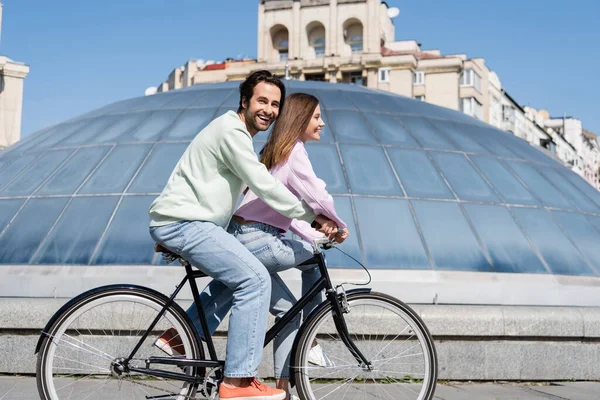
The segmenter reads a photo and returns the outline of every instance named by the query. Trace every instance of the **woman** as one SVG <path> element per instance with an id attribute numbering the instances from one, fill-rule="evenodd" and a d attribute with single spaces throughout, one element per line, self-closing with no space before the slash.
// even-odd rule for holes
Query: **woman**
<path id="1" fill-rule="evenodd" d="M 248 192 L 230 222 L 228 232 L 232 234 L 265 265 L 271 275 L 271 293 L 270 312 L 279 318 L 297 302 L 293 295 L 277 273 L 295 267 L 302 271 L 302 294 L 306 293 L 321 275 L 315 265 L 299 266 L 313 256 L 312 239 L 321 235 L 309 226 L 285 217 L 272 209 L 252 192 Z M 260 160 L 274 176 L 318 214 L 322 214 L 334 222 L 341 231 L 332 238 L 339 243 L 343 242 L 349 234 L 347 226 L 336 214 L 333 199 L 328 193 L 324 182 L 316 177 L 304 146 L 306 142 L 320 139 L 321 130 L 324 125 L 318 99 L 307 93 L 295 93 L 286 98 L 284 107 L 260 155 Z M 289 372 L 290 352 L 301 321 L 299 316 L 283 329 L 274 340 L 274 365 L 277 388 L 285 390 L 289 394 Z M 233 291 L 214 279 L 202 292 L 201 299 L 206 312 L 210 331 L 214 332 L 231 307 Z M 159 340 L 159 346 L 168 352 L 176 351 L 177 333 L 167 331 Z M 318 365 L 325 366 L 331 363 L 316 344 L 309 357 L 309 361 Z M 322 294 L 317 296 L 302 310 L 305 317 L 316 306 L 322 302 Z M 194 304 L 188 311 L 198 330 L 202 332 L 197 316 L 197 311 Z M 305 240 L 295 240 L 284 237 L 286 230 L 290 230 Z"/>

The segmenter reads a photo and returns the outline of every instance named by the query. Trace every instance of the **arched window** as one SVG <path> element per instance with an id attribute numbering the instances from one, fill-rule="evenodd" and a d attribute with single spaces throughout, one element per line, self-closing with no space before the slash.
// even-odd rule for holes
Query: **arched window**
<path id="1" fill-rule="evenodd" d="M 306 30 L 309 48 L 313 48 L 309 49 L 309 53 L 306 53 L 306 56 L 311 57 L 311 53 L 310 50 L 314 51 L 314 57 L 321 58 L 325 56 L 326 47 L 325 32 L 325 27 L 320 21 L 314 21 L 307 25 Z"/>
<path id="2" fill-rule="evenodd" d="M 278 59 L 282 61 L 288 60 L 289 56 L 289 37 L 288 30 L 285 26 L 281 25 L 274 25 L 270 30 L 271 35 L 272 45 L 273 52 L 271 57 L 274 59 Z"/>
<path id="3" fill-rule="evenodd" d="M 362 53 L 363 49 L 363 27 L 361 22 L 355 19 L 347 21 L 344 25 L 344 38 L 346 43 L 350 48 L 352 54 L 358 54 Z"/>

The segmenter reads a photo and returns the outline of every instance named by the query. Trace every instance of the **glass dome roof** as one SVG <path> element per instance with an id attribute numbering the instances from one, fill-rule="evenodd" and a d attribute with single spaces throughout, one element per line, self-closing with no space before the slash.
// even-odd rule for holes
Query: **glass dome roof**
<path id="1" fill-rule="evenodd" d="M 326 124 L 320 142 L 306 145 L 317 175 L 325 180 L 341 217 L 348 223 L 353 235 L 340 247 L 373 269 L 450 270 L 600 276 L 600 193 L 559 162 L 524 141 L 463 114 L 415 100 L 351 85 L 288 81 L 288 90 L 310 92 L 320 99 Z M 148 232 L 148 206 L 161 190 L 187 144 L 211 119 L 238 105 L 238 82 L 192 86 L 190 88 L 117 102 L 31 135 L 0 154 L 0 264 L 120 265 L 161 263 Z M 338 252 L 328 252 L 329 266 L 355 268 L 354 262 Z M 262 132 L 255 137 L 255 149 L 259 151 L 268 134 Z"/>

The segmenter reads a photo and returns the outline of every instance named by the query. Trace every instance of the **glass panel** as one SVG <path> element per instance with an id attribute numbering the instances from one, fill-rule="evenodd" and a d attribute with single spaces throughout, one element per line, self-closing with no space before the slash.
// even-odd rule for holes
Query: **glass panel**
<path id="1" fill-rule="evenodd" d="M 236 90 L 232 89 L 227 89 L 225 90 L 213 90 L 207 91 L 207 95 L 203 96 L 199 96 L 189 107 L 217 107 L 224 103 L 227 98 L 237 92 Z M 239 97 L 234 95 L 235 102 L 231 104 L 235 104 L 236 108 L 239 104 Z"/>
<path id="2" fill-rule="evenodd" d="M 183 112 L 177 119 L 174 124 L 167 129 L 161 136 L 160 140 L 192 140 L 201 130 L 205 128 L 212 119 L 216 111 L 216 108 L 192 108 Z"/>
<path id="3" fill-rule="evenodd" d="M 145 120 L 150 114 L 150 112 L 141 112 L 137 113 L 114 115 L 115 122 L 109 126 L 105 128 L 102 132 L 98 132 L 95 136 L 90 138 L 88 142 L 93 144 L 100 143 L 117 142 L 123 136 L 125 136 L 137 126 Z"/>
<path id="4" fill-rule="evenodd" d="M 127 135 L 122 135 L 119 139 L 120 142 L 153 141 L 156 140 L 163 131 L 172 124 L 175 120 L 183 111 L 179 109 L 171 109 L 169 110 L 159 110 L 155 111 L 130 133 Z"/>
<path id="5" fill-rule="evenodd" d="M 118 201 L 119 197 L 81 197 L 73 199 L 43 245 L 32 263 L 39 264 L 82 264 L 87 265 L 101 236 L 104 231 Z"/>
<path id="6" fill-rule="evenodd" d="M 424 118 L 401 115 L 398 117 L 417 141 L 422 144 L 422 147 L 427 148 L 450 150 L 456 150 L 455 146 L 448 141 L 442 134 L 438 132 L 433 125 Z M 422 105 L 422 102 L 418 103 Z"/>
<path id="7" fill-rule="evenodd" d="M 600 216 L 592 216 L 588 215 L 587 218 L 596 229 L 600 234 Z"/>
<path id="8" fill-rule="evenodd" d="M 68 200 L 67 198 L 38 198 L 40 199 L 30 199 L 12 223 L 0 238 L 0 264 L 26 264 L 33 255 L 66 204 Z"/>
<path id="9" fill-rule="evenodd" d="M 2 171 L 2 168 L 8 165 L 15 160 L 15 158 L 3 157 L 5 158 L 0 158 L 0 171 Z"/>
<path id="10" fill-rule="evenodd" d="M 586 196 L 582 193 L 553 168 L 545 166 L 537 165 L 536 169 L 544 175 L 549 181 L 553 183 L 555 187 L 560 188 L 563 195 L 583 211 L 596 213 L 600 213 L 600 208 Z"/>
<path id="11" fill-rule="evenodd" d="M 412 147 L 421 147 L 413 138 L 405 127 L 399 120 L 388 114 L 366 113 L 365 116 L 382 144 L 387 144 Z"/>
<path id="12" fill-rule="evenodd" d="M 316 175 L 327 183 L 327 191 L 330 193 L 348 193 L 348 189 L 341 165 L 337 150 L 334 145 L 311 144 L 305 145 L 312 165 Z"/>
<path id="13" fill-rule="evenodd" d="M 73 134 L 89 124 L 91 120 L 85 119 L 87 120 L 64 123 L 50 129 L 48 133 L 44 134 L 44 140 L 39 142 L 33 148 L 37 149 L 46 148 L 51 148 L 57 146 L 66 146 L 65 141 Z"/>
<path id="14" fill-rule="evenodd" d="M 122 201 L 111 223 L 101 244 L 97 254 L 91 263 L 96 265 L 105 264 L 145 264 L 150 265 L 154 255 L 153 247 L 154 243 L 149 234 L 148 212 L 149 206 L 156 196 L 125 196 Z"/>
<path id="15" fill-rule="evenodd" d="M 92 171 L 102 159 L 110 149 L 110 147 L 92 147 L 88 148 L 80 148 L 75 155 L 68 160 L 66 164 L 61 167 L 54 176 L 47 181 L 36 194 L 72 194 Z"/>
<path id="16" fill-rule="evenodd" d="M 109 115 L 107 116 L 101 116 L 91 120 L 88 120 L 86 124 L 82 126 L 66 139 L 61 142 L 61 146 L 68 146 L 89 144 L 91 139 L 99 135 L 103 132 L 119 119 L 119 116 L 115 115 Z"/>
<path id="17" fill-rule="evenodd" d="M 430 160 L 425 152 L 421 150 L 406 149 L 388 148 L 387 150 L 391 160 L 403 186 L 409 196 L 429 198 L 440 198 L 455 199 L 455 197 L 449 189 Z"/>
<path id="18" fill-rule="evenodd" d="M 450 153 L 431 152 L 430 154 L 437 165 L 458 197 L 463 200 L 495 202 L 501 201 L 490 187 L 462 154 Z"/>
<path id="19" fill-rule="evenodd" d="M 491 153 L 500 157 L 513 158 L 522 158 L 503 145 L 505 132 L 498 131 L 494 129 L 482 128 L 481 126 L 470 124 L 457 124 L 456 125 L 459 130 L 468 135 Z"/>
<path id="20" fill-rule="evenodd" d="M 16 158 L 12 163 L 2 170 L 2 172 L 0 175 L 0 189 L 15 178 L 20 172 L 34 161 L 37 157 L 37 155 L 29 155 Z"/>
<path id="21" fill-rule="evenodd" d="M 431 269 L 429 262 L 416 227 L 407 201 L 400 199 L 366 198 L 354 197 L 367 266 L 371 268 Z"/>
<path id="22" fill-rule="evenodd" d="M 506 139 L 505 143 L 510 149 L 518 154 L 522 155 L 526 160 L 540 162 L 540 163 L 556 165 L 558 163 L 551 158 L 547 156 L 539 150 L 534 147 L 524 140 L 515 136 L 509 135 Z"/>
<path id="23" fill-rule="evenodd" d="M 257 157 L 259 157 L 259 154 L 263 147 L 264 147 L 265 143 L 264 141 L 253 141 L 253 147 L 255 154 L 256 152 Z"/>
<path id="24" fill-rule="evenodd" d="M 223 107 L 227 106 L 228 107 L 229 107 L 235 111 L 237 111 L 237 110 L 239 106 L 239 91 L 237 87 L 235 89 L 231 90 L 230 90 L 228 95 L 222 103 L 216 104 L 207 104 L 207 106 L 212 107 L 218 106 L 219 104 Z M 208 92 L 209 94 L 213 92 Z"/>
<path id="25" fill-rule="evenodd" d="M 366 123 L 361 113 L 353 111 L 345 111 L 335 110 L 327 112 L 331 126 L 331 127 L 338 142 L 343 143 L 357 143 L 374 144 L 378 143 L 370 128 Z"/>
<path id="26" fill-rule="evenodd" d="M 492 271 L 491 267 L 484 255 L 458 204 L 453 202 L 425 201 L 412 201 L 416 215 L 426 242 L 434 262 L 435 269 L 450 270 Z"/>
<path id="27" fill-rule="evenodd" d="M 24 202 L 26 199 L 9 199 L 7 200 L 0 200 L 0 235 Z"/>
<path id="28" fill-rule="evenodd" d="M 457 144 L 458 148 L 463 151 L 484 154 L 489 154 L 490 152 L 462 131 L 460 130 L 459 125 L 446 121 L 434 119 L 429 119 L 429 121 L 438 131 Z"/>
<path id="29" fill-rule="evenodd" d="M 593 273 L 570 242 L 566 238 L 563 232 L 553 219 L 548 211 L 544 209 L 511 208 L 513 212 L 516 216 L 518 221 L 524 228 L 527 234 L 538 249 L 549 267 L 552 273 L 556 274 L 579 275 L 589 275 Z"/>
<path id="30" fill-rule="evenodd" d="M 171 108 L 184 108 L 182 107 L 171 107 L 170 103 L 178 99 L 182 95 L 176 92 L 160 92 L 153 95 L 145 96 L 143 101 L 128 109 L 129 112 L 142 110 L 144 111 L 160 109 Z M 191 98 L 188 103 L 188 104 L 192 102 Z"/>
<path id="31" fill-rule="evenodd" d="M 185 91 L 178 93 L 171 98 L 161 109 L 184 109 L 188 107 L 193 103 L 199 101 L 200 97 L 205 97 L 209 91 L 193 90 L 189 91 Z"/>
<path id="32" fill-rule="evenodd" d="M 572 184 L 598 205 L 600 206 L 600 192 L 592 186 L 585 180 L 582 177 L 566 168 L 558 168 L 556 171 L 568 180 Z"/>
<path id="33" fill-rule="evenodd" d="M 49 177 L 52 173 L 73 151 L 72 149 L 67 150 L 49 151 L 37 160 L 17 179 L 0 192 L 4 195 L 31 195 L 35 190 L 45 179 Z"/>
<path id="34" fill-rule="evenodd" d="M 588 260 L 594 270 L 595 275 L 600 275 L 600 245 L 600 233 L 596 231 L 584 215 L 577 213 L 570 213 L 566 212 L 552 211 L 553 215 L 566 232 L 571 239 Z"/>
<path id="35" fill-rule="evenodd" d="M 516 162 L 506 163 L 515 171 L 518 176 L 527 186 L 531 193 L 535 193 L 538 198 L 547 206 L 553 207 L 570 209 L 574 208 L 572 204 L 563 197 L 561 193 L 542 176 L 528 163 Z"/>
<path id="36" fill-rule="evenodd" d="M 490 256 L 496 272 L 523 273 L 544 273 L 548 272 L 535 253 L 527 239 L 512 217 L 507 208 L 499 206 L 472 204 L 464 204 L 465 209 Z"/>
<path id="37" fill-rule="evenodd" d="M 340 145 L 340 149 L 342 154 L 350 185 L 354 194 L 366 194 L 403 196 L 402 191 L 387 159 L 381 147 L 370 146 Z"/>
<path id="38" fill-rule="evenodd" d="M 514 175 L 507 170 L 500 160 L 493 158 L 481 156 L 470 156 L 471 159 L 484 175 L 491 183 L 505 200 L 506 202 L 516 204 L 522 204 L 537 205 L 540 203 L 533 196 Z"/>
<path id="39" fill-rule="evenodd" d="M 175 166 L 188 146 L 187 143 L 175 144 L 157 144 L 153 150 L 145 163 L 128 190 L 129 193 L 160 193 L 166 184 Z"/>
<path id="40" fill-rule="evenodd" d="M 319 99 L 321 103 L 321 108 L 330 109 L 348 109 L 358 111 L 355 105 L 346 97 L 344 92 L 340 90 L 325 90 L 321 89 L 315 94 Z"/>
<path id="41" fill-rule="evenodd" d="M 334 196 L 336 212 L 341 219 L 346 223 L 351 234 L 339 247 L 342 250 L 363 263 L 358 241 L 357 228 L 354 219 L 350 197 L 346 196 Z M 349 268 L 357 269 L 361 267 L 353 260 L 339 251 L 334 250 L 326 252 L 326 258 L 328 267 Z"/>
<path id="42" fill-rule="evenodd" d="M 146 156 L 152 146 L 149 144 L 139 145 L 124 145 L 116 146 L 84 185 L 79 192 L 85 194 L 97 194 L 122 193 Z"/>
<path id="43" fill-rule="evenodd" d="M 381 106 L 380 108 L 379 103 L 374 97 L 365 95 L 364 93 L 356 92 L 345 91 L 344 94 L 350 101 L 353 104 L 362 112 L 381 111 Z"/>

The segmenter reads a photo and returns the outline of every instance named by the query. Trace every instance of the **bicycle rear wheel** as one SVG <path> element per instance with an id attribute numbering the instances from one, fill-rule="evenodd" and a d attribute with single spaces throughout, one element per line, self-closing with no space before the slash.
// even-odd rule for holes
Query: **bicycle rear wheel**
<path id="1" fill-rule="evenodd" d="M 351 339 L 363 354 L 372 364 L 371 370 L 359 364 L 342 341 L 335 327 L 331 305 L 325 307 L 307 322 L 302 331 L 294 357 L 295 363 L 294 374 L 298 392 L 303 400 L 317 400 L 322 399 L 335 400 L 361 398 L 380 399 L 429 400 L 433 398 L 437 376 L 437 359 L 433 341 L 424 323 L 412 309 L 397 299 L 381 293 L 371 292 L 348 295 L 349 312 L 343 314 Z"/>
<path id="2" fill-rule="evenodd" d="M 143 399 L 154 398 L 173 400 L 183 400 L 195 396 L 196 385 L 172 379 L 160 378 L 129 371 L 122 372 L 118 367 L 120 360 L 128 357 L 141 338 L 168 300 L 164 295 L 147 288 L 131 286 L 108 286 L 92 290 L 73 300 L 70 305 L 60 310 L 55 322 L 48 331 L 38 354 L 37 369 L 37 380 L 40 397 L 47 400 L 81 399 L 96 400 L 111 398 Z M 177 304 L 173 304 L 165 312 L 129 363 L 131 367 L 146 368 L 145 360 L 151 356 L 168 357 L 162 351 L 153 345 L 155 341 L 166 329 L 175 328 L 183 344 L 184 352 L 187 358 L 202 359 L 204 355 L 202 346 L 198 344 L 191 324 L 186 314 Z M 183 372 L 177 366 L 153 364 L 152 368 L 179 373 Z M 195 374 L 195 368 L 190 368 L 185 374 Z"/>

